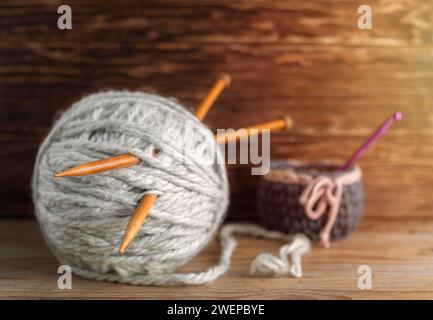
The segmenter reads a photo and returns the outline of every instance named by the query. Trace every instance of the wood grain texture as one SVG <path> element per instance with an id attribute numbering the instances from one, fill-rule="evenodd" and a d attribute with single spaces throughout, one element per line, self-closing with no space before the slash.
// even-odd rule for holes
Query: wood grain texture
<path id="1" fill-rule="evenodd" d="M 72 290 L 58 290 L 57 284 L 59 264 L 51 254 L 45 245 L 36 222 L 29 220 L 0 220 L 0 299 L 9 298 L 24 298 L 135 299 L 433 299 L 433 222 L 425 219 L 413 220 L 405 220 L 405 223 L 370 218 L 364 220 L 358 230 L 348 239 L 334 243 L 330 249 L 316 247 L 304 257 L 303 264 L 304 275 L 302 279 L 265 277 L 248 275 L 249 264 L 256 255 L 262 252 L 276 253 L 281 243 L 277 241 L 262 240 L 240 237 L 229 272 L 211 285 L 182 287 L 141 287 L 85 280 L 73 275 Z M 219 257 L 219 246 L 214 241 L 187 265 L 181 271 L 199 271 L 216 263 Z M 357 283 L 359 275 L 357 271 L 360 265 L 370 265 L 373 274 L 371 290 L 358 290 Z"/>
<path id="2" fill-rule="evenodd" d="M 272 158 L 319 159 L 345 160 L 379 122 L 395 110 L 404 112 L 404 121 L 391 130 L 360 162 L 364 172 L 366 195 L 366 216 L 391 218 L 408 216 L 424 218 L 432 216 L 431 186 L 433 182 L 433 106 L 431 101 L 433 88 L 433 2 L 420 0 L 370 0 L 373 10 L 373 30 L 358 30 L 357 25 L 357 8 L 363 1 L 305 0 L 280 1 L 262 0 L 233 1 L 229 0 L 200 1 L 196 0 L 122 1 L 122 5 L 100 0 L 68 2 L 73 11 L 73 30 L 57 30 L 57 8 L 62 2 L 45 0 L 20 1 L 2 1 L 0 8 L 0 164 L 2 171 L 0 182 L 0 215 L 20 216 L 32 214 L 29 185 L 36 151 L 58 113 L 85 94 L 106 88 L 150 91 L 177 98 L 193 110 L 199 103 L 219 75 L 225 71 L 232 76 L 232 84 L 218 100 L 205 121 L 212 128 L 241 127 L 268 120 L 288 112 L 295 120 L 295 128 L 290 132 L 272 134 Z M 254 219 L 254 197 L 257 181 L 246 166 L 229 166 L 232 196 L 229 218 Z"/>

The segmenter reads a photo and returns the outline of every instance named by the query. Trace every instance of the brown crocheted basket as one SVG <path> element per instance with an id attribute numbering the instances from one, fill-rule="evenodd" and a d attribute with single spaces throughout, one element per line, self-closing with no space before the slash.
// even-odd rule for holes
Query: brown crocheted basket
<path id="1" fill-rule="evenodd" d="M 337 240 L 346 236 L 355 229 L 360 219 L 363 200 L 363 192 L 360 167 L 355 166 L 341 172 L 337 172 L 338 165 L 324 162 L 318 163 L 302 163 L 291 161 L 272 161 L 269 173 L 262 177 L 259 185 L 258 198 L 258 209 L 262 224 L 268 229 L 275 230 L 290 234 L 295 233 L 305 233 L 311 240 L 322 242 L 326 247 L 330 240 Z"/>

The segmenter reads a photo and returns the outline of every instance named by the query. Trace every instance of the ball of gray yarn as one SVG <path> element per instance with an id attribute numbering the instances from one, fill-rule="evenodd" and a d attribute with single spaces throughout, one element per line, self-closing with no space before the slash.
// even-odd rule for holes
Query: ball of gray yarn
<path id="1" fill-rule="evenodd" d="M 216 148 L 216 162 L 207 165 L 186 160 L 194 155 L 203 156 L 211 149 L 214 142 L 212 133 L 186 109 L 174 101 L 155 95 L 122 91 L 98 93 L 84 98 L 76 103 L 60 117 L 41 146 L 36 161 L 33 182 L 33 196 L 37 217 L 48 246 L 61 263 L 69 265 L 76 274 L 92 279 L 145 284 L 161 284 L 181 282 L 197 282 L 196 280 L 180 279 L 181 275 L 171 273 L 194 257 L 211 239 L 222 222 L 228 203 L 228 186 L 223 158 L 220 150 Z M 142 161 L 136 166 L 81 177 L 53 178 L 53 173 L 84 163 L 130 152 Z M 123 255 L 119 255 L 118 250 L 126 226 L 143 194 L 158 193 L 158 197 L 139 232 Z M 185 139 L 185 123 L 192 129 L 193 139 Z M 154 149 L 160 151 L 155 155 Z"/>

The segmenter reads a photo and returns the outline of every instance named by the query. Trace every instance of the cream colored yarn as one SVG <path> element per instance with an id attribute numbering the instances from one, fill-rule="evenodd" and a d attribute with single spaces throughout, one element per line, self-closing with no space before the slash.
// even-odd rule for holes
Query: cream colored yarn
<path id="1" fill-rule="evenodd" d="M 37 217 L 47 243 L 60 262 L 69 265 L 75 274 L 92 279 L 144 285 L 185 284 L 199 284 L 211 282 L 227 270 L 236 243 L 231 234 L 237 232 L 287 240 L 293 238 L 250 225 L 228 225 L 221 230 L 222 257 L 217 265 L 201 273 L 179 274 L 173 272 L 192 258 L 213 238 L 223 219 L 228 205 L 228 183 L 222 154 L 215 144 L 212 133 L 188 111 L 174 101 L 150 94 L 123 91 L 93 94 L 76 103 L 60 117 L 41 146 L 36 161 L 33 182 L 33 195 Z M 280 252 L 280 257 L 261 255 L 253 263 L 253 271 L 263 273 L 301 275 L 300 256 L 309 249 L 309 240 L 299 235 L 293 243 Z M 86 176 L 53 179 L 53 173 L 79 164 L 129 152 L 140 158 L 141 162 L 136 166 Z M 124 254 L 118 255 L 118 247 L 126 225 L 140 199 L 147 193 L 155 193 L 159 195 L 143 226 Z M 193 160 L 197 157 L 215 157 L 213 164 L 204 165 Z M 186 122 L 192 130 L 185 130 Z"/>

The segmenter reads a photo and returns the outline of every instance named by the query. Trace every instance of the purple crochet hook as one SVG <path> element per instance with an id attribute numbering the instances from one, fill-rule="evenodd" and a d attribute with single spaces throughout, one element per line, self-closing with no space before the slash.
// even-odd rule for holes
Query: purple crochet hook
<path id="1" fill-rule="evenodd" d="M 393 123 L 402 119 L 402 112 L 396 112 L 385 120 L 385 121 L 355 152 L 344 165 L 343 165 L 336 171 L 343 171 L 350 167 L 356 161 L 363 155 L 370 145 L 371 145 L 383 135 L 386 133 Z"/>

